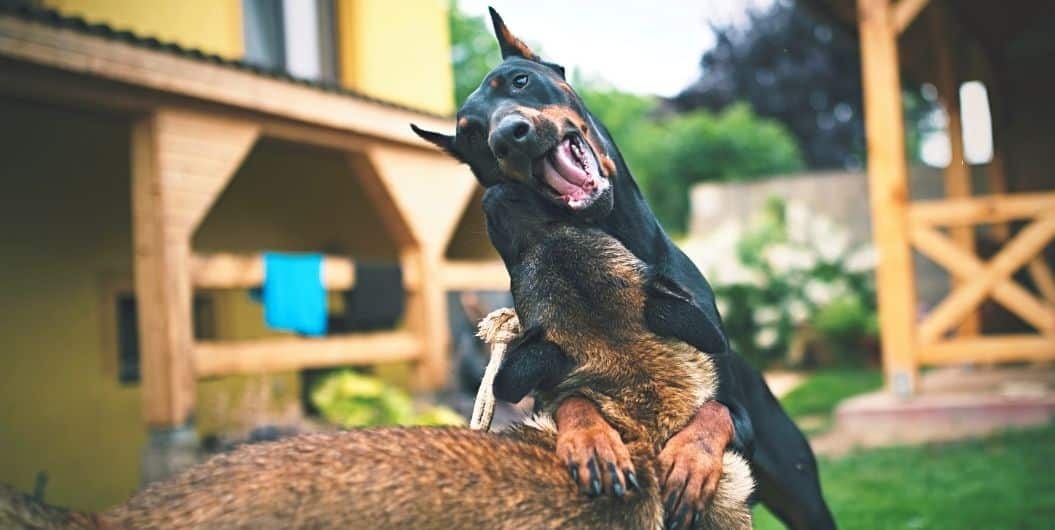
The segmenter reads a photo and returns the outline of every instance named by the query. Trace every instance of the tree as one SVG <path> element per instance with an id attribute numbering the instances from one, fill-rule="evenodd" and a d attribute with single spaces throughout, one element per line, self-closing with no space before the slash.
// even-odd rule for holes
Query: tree
<path id="1" fill-rule="evenodd" d="M 478 86 L 483 78 L 501 59 L 497 43 L 483 17 L 470 16 L 460 11 L 455 0 L 451 0 L 449 7 L 449 25 L 451 44 L 451 56 L 455 85 L 455 107 L 460 106 L 465 100 Z"/>
<path id="2" fill-rule="evenodd" d="M 729 26 L 713 28 L 717 38 L 716 46 L 704 53 L 701 60 L 702 76 L 668 103 L 679 112 L 703 107 L 717 112 L 739 101 L 747 101 L 759 116 L 777 120 L 786 125 L 799 143 L 808 166 L 814 168 L 836 168 L 859 167 L 863 164 L 864 140 L 860 64 L 856 42 L 848 36 L 823 22 L 805 8 L 786 0 L 779 0 L 763 11 L 751 11 L 744 27 Z"/>
<path id="3" fill-rule="evenodd" d="M 615 140 L 657 216 L 667 229 L 676 232 L 684 232 L 689 209 L 689 189 L 695 183 L 707 180 L 741 180 L 794 171 L 802 167 L 802 157 L 791 134 L 777 121 L 760 119 L 746 105 L 735 106 L 719 113 L 700 110 L 674 115 L 656 112 L 660 101 L 654 97 L 626 93 L 571 72 L 572 84 L 593 114 L 605 125 Z M 452 57 L 456 90 L 456 102 L 459 106 L 500 59 L 498 48 L 486 22 L 482 18 L 464 15 L 453 2 L 450 9 Z M 536 45 L 533 49 L 545 56 Z"/>

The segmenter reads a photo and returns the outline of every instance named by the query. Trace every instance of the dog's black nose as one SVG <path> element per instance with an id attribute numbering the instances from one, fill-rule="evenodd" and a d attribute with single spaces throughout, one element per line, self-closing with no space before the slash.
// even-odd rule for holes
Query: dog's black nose
<path id="1" fill-rule="evenodd" d="M 502 118 L 489 137 L 489 144 L 495 155 L 499 158 L 505 158 L 516 152 L 525 150 L 533 141 L 535 134 L 535 129 L 530 120 L 518 114 L 513 113 Z"/>

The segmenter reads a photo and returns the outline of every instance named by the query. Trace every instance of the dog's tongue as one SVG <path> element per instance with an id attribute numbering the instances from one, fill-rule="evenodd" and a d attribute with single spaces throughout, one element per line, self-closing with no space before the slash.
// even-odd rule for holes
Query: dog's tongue
<path id="1" fill-rule="evenodd" d="M 587 193 L 584 187 L 590 180 L 589 174 L 579 165 L 571 151 L 571 139 L 566 139 L 555 148 L 553 157 L 544 158 L 543 177 L 548 185 L 562 195 L 577 198 L 585 197 Z"/>

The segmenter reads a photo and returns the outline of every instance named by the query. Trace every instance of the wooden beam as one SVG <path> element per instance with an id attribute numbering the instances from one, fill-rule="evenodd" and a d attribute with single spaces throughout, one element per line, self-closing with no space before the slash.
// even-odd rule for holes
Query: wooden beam
<path id="1" fill-rule="evenodd" d="M 406 331 L 387 331 L 317 338 L 286 337 L 240 341 L 204 341 L 195 343 L 193 351 L 196 376 L 200 378 L 225 375 L 277 372 L 333 366 L 410 361 L 418 359 L 423 354 L 423 345 L 420 339 Z"/>
<path id="2" fill-rule="evenodd" d="M 407 295 L 405 319 L 407 328 L 422 340 L 424 349 L 412 377 L 412 384 L 418 389 L 433 389 L 442 386 L 447 379 L 449 370 L 450 334 L 447 307 L 447 293 L 442 281 L 442 258 L 437 252 L 427 252 L 419 247 L 410 247 L 403 250 L 401 261 L 405 269 L 417 269 L 424 280 L 419 289 Z"/>
<path id="3" fill-rule="evenodd" d="M 313 88 L 159 50 L 150 49 L 69 29 L 59 28 L 0 14 L 0 56 L 142 87 L 158 91 L 222 104 L 383 139 L 436 153 L 435 148 L 415 136 L 407 125 L 411 121 L 431 130 L 454 129 L 451 120 L 427 114 Z"/>
<path id="4" fill-rule="evenodd" d="M 936 343 L 943 333 L 962 319 L 990 292 L 996 283 L 1005 279 L 1041 250 L 1055 235 L 1055 215 L 1040 218 L 1019 232 L 986 266 L 984 272 L 956 288 L 943 300 L 919 326 L 918 335 L 920 344 L 927 345 Z"/>
<path id="5" fill-rule="evenodd" d="M 937 86 L 939 98 L 947 117 L 947 135 L 950 147 L 950 161 L 944 172 L 945 193 L 948 198 L 960 198 L 972 196 L 969 168 L 966 162 L 963 141 L 957 58 L 954 53 L 955 46 L 953 34 L 947 28 L 947 13 L 937 5 L 929 10 L 930 36 L 931 44 L 937 69 Z M 973 226 L 959 226 L 951 231 L 954 241 L 971 255 L 975 254 L 975 239 Z M 967 336 L 979 334 L 980 322 L 978 312 L 973 312 L 964 319 L 958 330 L 959 334 Z M 953 277 L 952 286 L 957 286 L 963 280 Z M 898 4 L 899 8 L 907 0 L 903 0 Z"/>
<path id="6" fill-rule="evenodd" d="M 945 268 L 957 278 L 965 282 L 985 273 L 985 264 L 972 254 L 968 254 L 934 228 L 917 227 L 912 230 L 912 241 L 918 250 Z M 1031 293 L 1008 277 L 996 282 L 991 290 L 993 298 L 1044 334 L 1055 335 L 1055 306 L 1049 306 L 1036 299 Z"/>
<path id="7" fill-rule="evenodd" d="M 507 291 L 510 287 L 510 280 L 509 275 L 502 261 L 447 261 L 442 265 L 443 283 L 447 290 L 462 290 L 467 291 L 486 290 Z"/>
<path id="8" fill-rule="evenodd" d="M 265 279 L 264 260 L 261 254 L 244 255 L 230 254 L 221 254 L 201 255 L 195 254 L 192 258 L 192 282 L 196 287 L 210 289 L 250 288 L 261 285 Z M 337 256 L 324 256 L 322 268 L 322 280 L 325 287 L 330 290 L 347 290 L 353 288 L 355 283 L 355 271 L 354 262 L 350 258 Z"/>
<path id="9" fill-rule="evenodd" d="M 164 207 L 164 188 L 158 164 L 158 148 L 155 119 L 149 117 L 137 121 L 133 126 L 131 141 L 134 260 L 134 281 L 136 290 L 144 419 L 148 425 L 156 427 L 182 426 L 188 421 L 195 402 L 193 368 L 188 354 L 193 340 L 191 317 L 191 288 L 185 268 L 189 255 L 189 241 L 178 231 L 174 234 Z"/>
<path id="10" fill-rule="evenodd" d="M 892 6 L 893 11 L 894 25 L 898 34 L 903 33 L 907 28 L 915 19 L 923 8 L 926 7 L 930 0 L 900 0 Z"/>
<path id="11" fill-rule="evenodd" d="M 989 223 L 995 223 L 1036 217 L 1055 210 L 1055 192 L 1039 192 L 1035 193 L 1020 193 L 994 196 L 936 200 L 915 202 L 909 206 L 909 221 L 912 226 L 927 225 L 950 226 L 960 226 Z"/>
<path id="12" fill-rule="evenodd" d="M 897 46 L 897 31 L 888 0 L 858 0 L 858 13 L 868 159 L 868 167 L 873 234 L 879 257 L 877 268 L 877 294 L 884 367 L 890 386 L 899 395 L 910 395 L 915 390 L 917 366 L 914 353 L 916 300 L 907 221 L 909 194 L 901 90 Z"/>
<path id="13" fill-rule="evenodd" d="M 987 336 L 956 339 L 920 347 L 920 361 L 928 365 L 951 364 L 959 364 L 972 362 L 985 363 L 1016 362 L 1039 362 L 1055 360 L 1055 338 L 1035 335 L 1005 335 L 1001 336 Z"/>
<path id="14" fill-rule="evenodd" d="M 191 113 L 165 109 L 142 117 L 134 123 L 132 135 L 132 196 L 135 282 L 140 346 L 144 417 L 148 425 L 155 427 L 183 426 L 189 418 L 195 398 L 192 352 L 193 340 L 191 300 L 192 296 L 190 239 L 192 232 L 233 174 L 255 140 L 259 130 L 250 124 Z"/>
<path id="15" fill-rule="evenodd" d="M 1000 147 L 994 147 L 992 158 L 987 167 L 987 171 L 986 175 L 988 188 L 987 191 L 990 195 L 1006 195 L 1008 192 L 1003 151 Z M 997 241 L 1004 241 L 1010 237 L 1010 225 L 1006 222 L 992 224 L 991 233 Z"/>
<path id="16" fill-rule="evenodd" d="M 1055 308 L 1055 276 L 1042 255 L 1038 257 L 1031 261 L 1027 267 L 1028 272 L 1032 279 L 1038 290 L 1050 306 Z"/>
<path id="17" fill-rule="evenodd" d="M 442 253 L 446 248 L 460 219 L 478 186 L 476 179 L 464 164 L 460 164 L 450 158 L 441 161 L 430 153 L 393 146 L 377 146 L 366 152 L 377 177 L 383 185 L 391 201 L 412 232 L 416 241 L 431 253 Z"/>

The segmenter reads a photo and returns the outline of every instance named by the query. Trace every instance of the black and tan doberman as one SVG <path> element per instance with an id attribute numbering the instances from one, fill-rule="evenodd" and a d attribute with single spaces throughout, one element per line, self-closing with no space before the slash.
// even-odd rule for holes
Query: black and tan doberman
<path id="1" fill-rule="evenodd" d="M 666 235 L 642 195 L 609 132 L 587 109 L 565 78 L 563 67 L 542 60 L 509 31 L 495 11 L 490 12 L 503 58 L 459 109 L 454 136 L 413 127 L 416 133 L 468 165 L 484 187 L 511 181 L 519 182 L 524 193 L 535 193 L 580 221 L 592 225 L 617 239 L 658 276 L 684 287 L 697 309 L 689 322 L 670 323 L 685 312 L 668 316 L 662 306 L 645 306 L 646 318 L 658 333 L 669 332 L 709 355 L 717 371 L 718 385 L 715 401 L 704 405 L 687 425 L 669 440 L 659 458 L 668 471 L 664 482 L 668 525 L 686 527 L 691 513 L 706 509 L 722 473 L 722 455 L 728 447 L 748 457 L 758 486 L 756 497 L 791 528 L 821 530 L 836 527 L 822 495 L 815 458 L 808 442 L 776 400 L 759 373 L 728 347 L 710 285 L 696 267 Z M 618 454 L 621 442 L 604 423 L 597 410 L 572 397 L 557 410 L 556 417 L 561 434 L 557 449 L 585 490 L 595 489 L 588 469 L 580 467 L 590 460 L 599 460 L 604 470 L 606 455 Z M 498 387 L 504 383 L 521 389 L 534 383 L 507 373 L 496 384 L 496 394 L 514 396 L 517 392 Z M 625 483 L 625 476 L 605 477 L 603 490 L 610 492 Z"/>

